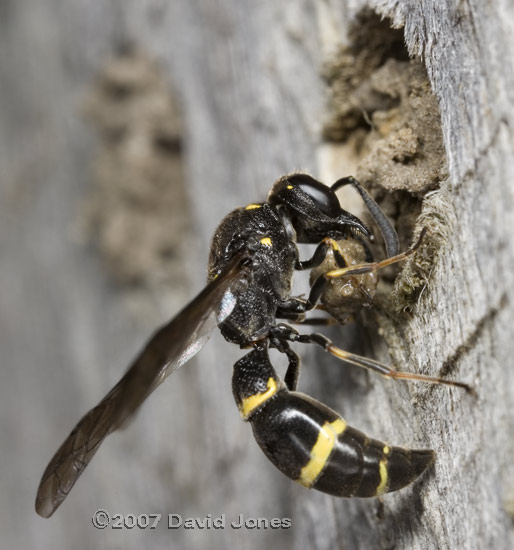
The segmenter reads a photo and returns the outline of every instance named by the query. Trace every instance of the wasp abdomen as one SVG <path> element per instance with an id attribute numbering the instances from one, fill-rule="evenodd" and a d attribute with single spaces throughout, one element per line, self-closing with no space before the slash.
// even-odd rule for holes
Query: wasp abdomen
<path id="1" fill-rule="evenodd" d="M 370 497 L 397 490 L 414 481 L 434 461 L 434 452 L 429 450 L 412 450 L 388 445 L 383 442 L 369 438 L 364 434 L 348 425 L 335 411 L 304 394 L 282 390 L 260 408 L 249 418 L 257 442 L 274 465 L 290 478 L 309 488 L 313 488 L 332 495 L 346 497 Z"/>

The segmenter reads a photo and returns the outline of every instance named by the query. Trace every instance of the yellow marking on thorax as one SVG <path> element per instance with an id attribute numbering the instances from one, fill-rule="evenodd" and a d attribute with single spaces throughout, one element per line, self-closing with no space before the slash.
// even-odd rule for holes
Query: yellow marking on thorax
<path id="1" fill-rule="evenodd" d="M 245 207 L 245 210 L 249 210 L 261 208 L 262 206 L 261 204 L 257 204 L 253 203 L 248 205 Z"/>
<path id="2" fill-rule="evenodd" d="M 272 241 L 270 237 L 264 237 L 260 239 L 260 243 L 264 246 L 271 247 L 272 245 Z"/>
<path id="3" fill-rule="evenodd" d="M 319 431 L 317 440 L 311 450 L 309 462 L 302 468 L 298 482 L 306 487 L 312 487 L 327 463 L 333 451 L 337 437 L 346 430 L 346 423 L 341 417 L 330 423 L 326 421 Z"/>
<path id="4" fill-rule="evenodd" d="M 293 185 L 287 185 L 287 189 L 289 190 L 293 189 Z"/>
<path id="5" fill-rule="evenodd" d="M 254 409 L 258 407 L 263 403 L 272 397 L 277 391 L 277 385 L 275 380 L 270 376 L 267 383 L 267 390 L 261 393 L 258 393 L 242 399 L 242 402 L 239 407 L 240 413 L 243 419 L 246 420 Z"/>

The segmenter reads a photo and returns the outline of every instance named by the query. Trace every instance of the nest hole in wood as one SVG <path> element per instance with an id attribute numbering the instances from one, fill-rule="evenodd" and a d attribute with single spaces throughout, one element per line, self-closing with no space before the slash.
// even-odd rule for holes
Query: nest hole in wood
<path id="1" fill-rule="evenodd" d="M 371 10 L 363 10 L 356 18 L 349 31 L 349 42 L 324 64 L 323 75 L 328 87 L 328 106 L 323 128 L 323 138 L 327 143 L 336 144 L 345 158 L 355 161 L 355 177 L 369 190 L 393 223 L 399 235 L 402 250 L 407 249 L 422 228 L 418 220 L 423 208 L 423 199 L 428 192 L 437 189 L 442 181 L 447 178 L 447 166 L 438 104 L 421 60 L 409 56 L 404 40 L 403 29 L 393 29 L 390 20 L 381 18 Z M 398 312 L 411 309 L 429 276 L 432 260 L 441 247 L 440 232 L 431 232 L 430 228 L 414 260 L 407 262 L 388 301 L 388 307 Z M 397 268 L 381 277 L 392 282 Z M 424 223 L 430 222 L 430 216 L 424 215 Z"/>

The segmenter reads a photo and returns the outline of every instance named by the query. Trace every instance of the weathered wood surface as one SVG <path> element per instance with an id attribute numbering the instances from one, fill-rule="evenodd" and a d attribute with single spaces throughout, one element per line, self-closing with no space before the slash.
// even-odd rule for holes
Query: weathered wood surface
<path id="1" fill-rule="evenodd" d="M 407 369 L 436 374 L 440 369 L 477 387 L 477 400 L 456 390 L 395 385 L 339 365 L 306 349 L 301 388 L 341 411 L 357 427 L 389 441 L 437 449 L 437 466 L 418 485 L 384 498 L 383 509 L 375 500 L 345 501 L 310 492 L 287 481 L 269 465 L 240 420 L 230 392 L 230 366 L 242 352 L 214 337 L 196 361 L 159 389 L 128 429 L 108 440 L 61 509 L 49 521 L 38 518 L 33 510 L 34 493 L 44 466 L 74 422 L 110 388 L 153 328 L 175 309 L 150 295 L 156 318 L 134 316 L 122 293 L 110 284 L 93 253 L 75 242 L 73 230 L 81 198 L 87 194 L 93 140 L 78 112 L 80 99 L 96 70 L 120 39 L 131 39 L 162 62 L 184 103 L 190 197 L 193 201 L 195 234 L 183 236 L 192 243 L 186 263 L 191 274 L 190 293 L 173 299 L 182 304 L 202 286 L 209 238 L 217 222 L 234 206 L 263 198 L 275 177 L 298 168 L 322 175 L 328 168 L 318 164 L 320 126 L 325 100 L 319 73 L 326 52 L 344 39 L 349 20 L 365 3 L 334 0 L 292 3 L 182 0 L 167 4 L 158 0 L 112 2 L 16 0 L 0 6 L 0 244 L 0 348 L 2 352 L 1 417 L 1 534 L 4 547 L 68 548 L 212 547 L 370 548 L 511 548 L 514 541 L 512 523 L 503 503 L 514 491 L 514 430 L 513 309 L 509 290 L 514 284 L 513 205 L 513 7 L 507 2 L 376 1 L 370 3 L 404 28 L 410 52 L 422 55 L 440 105 L 450 178 L 424 205 L 439 213 L 446 240 L 412 318 L 398 326 L 401 346 L 391 337 L 391 359 Z M 176 513 L 185 517 L 227 514 L 225 530 L 166 530 L 163 522 L 157 530 L 94 530 L 90 518 L 97 508 L 122 513 Z M 291 517 L 290 530 L 233 530 L 228 524 L 242 513 L 246 517 Z M 330 332 L 340 342 L 357 334 L 352 327 Z M 389 360 L 386 347 L 377 345 L 383 359 Z"/>

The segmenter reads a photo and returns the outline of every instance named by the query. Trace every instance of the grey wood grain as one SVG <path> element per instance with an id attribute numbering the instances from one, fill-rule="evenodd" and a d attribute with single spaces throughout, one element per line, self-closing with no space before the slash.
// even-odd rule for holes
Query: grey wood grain
<path id="1" fill-rule="evenodd" d="M 383 500 L 337 500 L 290 483 L 266 461 L 234 407 L 230 390 L 231 365 L 242 353 L 216 335 L 194 363 L 176 373 L 149 401 L 129 428 L 109 438 L 56 516 L 46 521 L 34 515 L 33 501 L 40 476 L 49 458 L 80 416 L 107 392 L 153 329 L 202 287 L 210 235 L 223 215 L 236 206 L 264 198 L 275 177 L 300 168 L 321 175 L 327 170 L 318 151 L 325 98 L 319 69 L 328 51 L 344 40 L 348 23 L 365 3 L 334 0 L 296 3 L 178 0 L 113 1 L 97 4 L 84 0 L 4 1 L 0 7 L 0 346 L 1 352 L 0 530 L 4 547 L 64 548 L 233 547 L 404 548 L 512 548 L 513 525 L 503 503 L 513 492 L 514 387 L 511 289 L 514 281 L 513 209 L 513 9 L 510 3 L 374 0 L 371 5 L 403 27 L 410 52 L 422 56 L 440 105 L 450 178 L 424 202 L 424 217 L 437 222 L 444 239 L 425 290 L 411 317 L 386 323 L 383 328 L 388 346 L 368 335 L 377 356 L 409 370 L 435 374 L 442 370 L 477 387 L 477 400 L 454 389 L 399 385 L 341 366 L 317 351 L 305 351 L 301 389 L 339 409 L 354 426 L 395 443 L 436 449 L 436 467 L 419 483 Z M 155 316 L 135 316 L 124 292 L 111 284 L 93 251 L 76 243 L 73 230 L 81 198 L 87 195 L 94 141 L 79 113 L 80 100 L 99 66 L 121 40 L 132 40 L 161 62 L 182 99 L 187 145 L 188 190 L 193 206 L 194 234 L 183 236 L 191 244 L 185 263 L 190 274 L 189 293 L 161 302 L 158 294 L 147 295 Z M 94 530 L 90 518 L 97 507 L 120 513 L 162 513 L 163 521 L 157 530 Z M 227 527 L 221 530 L 167 530 L 164 516 L 169 513 L 198 517 L 226 513 Z M 247 517 L 291 517 L 290 530 L 236 530 L 227 525 L 241 514 Z M 359 328 L 346 326 L 329 332 L 339 343 L 359 338 Z"/>

